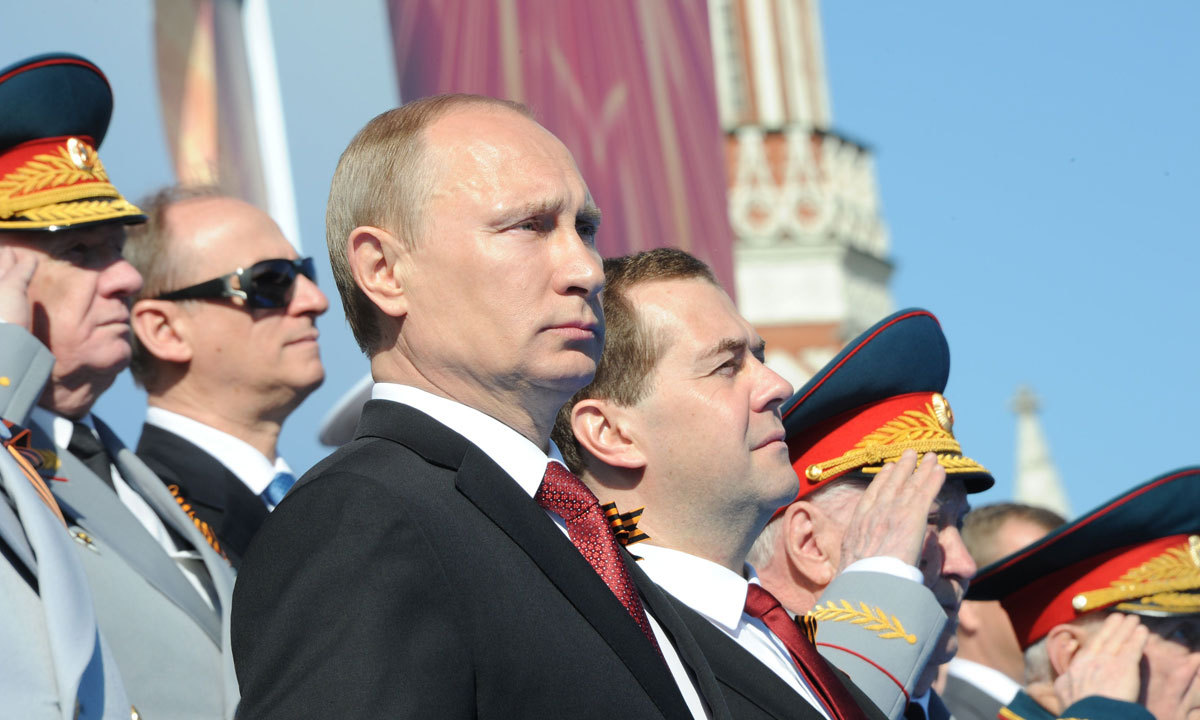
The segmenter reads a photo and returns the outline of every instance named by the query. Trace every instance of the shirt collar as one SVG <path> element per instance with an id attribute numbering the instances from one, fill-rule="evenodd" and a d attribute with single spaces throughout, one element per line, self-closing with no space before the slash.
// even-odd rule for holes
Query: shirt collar
<path id="1" fill-rule="evenodd" d="M 744 566 L 748 579 L 716 563 L 690 554 L 644 542 L 636 545 L 632 551 L 643 559 L 637 564 L 661 587 L 687 605 L 731 633 L 736 631 L 742 619 L 750 581 L 758 582 L 750 565 Z"/>
<path id="2" fill-rule="evenodd" d="M 212 456 L 236 476 L 256 495 L 260 495 L 279 472 L 293 473 L 287 463 L 278 455 L 274 463 L 255 448 L 241 439 L 193 419 L 159 407 L 148 407 L 146 417 L 146 422 L 185 438 Z"/>
<path id="3" fill-rule="evenodd" d="M 72 420 L 40 406 L 35 406 L 30 415 L 31 422 L 40 426 L 48 431 L 55 446 L 59 448 L 66 448 L 70 445 L 70 441 L 74 431 L 74 422 L 80 422 L 95 431 L 94 423 L 90 413 L 76 421 Z"/>
<path id="4" fill-rule="evenodd" d="M 545 473 L 548 460 L 565 465 L 561 453 L 552 440 L 549 444 L 550 451 L 548 455 L 523 435 L 487 414 L 463 404 L 411 386 L 392 383 L 376 383 L 373 387 L 371 397 L 405 404 L 428 415 L 471 441 L 516 481 L 519 486 L 532 498 L 538 490 Z"/>
<path id="5" fill-rule="evenodd" d="M 976 662 L 961 658 L 954 658 L 947 665 L 947 673 L 957 677 L 973 685 L 1001 703 L 1006 705 L 1011 702 L 1021 688 L 1021 685 L 1005 674 L 995 669 Z"/>

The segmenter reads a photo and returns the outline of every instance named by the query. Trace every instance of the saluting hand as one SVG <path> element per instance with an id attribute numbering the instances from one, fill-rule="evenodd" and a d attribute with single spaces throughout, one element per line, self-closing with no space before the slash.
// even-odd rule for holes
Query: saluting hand
<path id="1" fill-rule="evenodd" d="M 946 474 L 934 453 L 926 453 L 918 467 L 916 451 L 905 450 L 898 462 L 886 464 L 865 490 L 847 526 L 842 545 L 839 572 L 855 561 L 869 557 L 886 556 L 894 557 L 916 567 L 925 539 L 931 505 L 943 486 Z"/>
<path id="2" fill-rule="evenodd" d="M 30 328 L 30 309 L 27 295 L 29 286 L 38 263 L 37 257 L 28 253 L 19 253 L 11 247 L 0 246 L 0 321 L 17 325 L 27 330 Z"/>
<path id="3" fill-rule="evenodd" d="M 1054 689 L 1064 709 L 1087 696 L 1098 696 L 1131 702 L 1137 702 L 1141 688 L 1140 663 L 1149 634 L 1147 628 L 1140 623 L 1136 615 L 1112 613 L 1104 621 L 1101 627 L 1087 644 L 1075 651 L 1068 665 L 1067 671 L 1054 680 Z"/>

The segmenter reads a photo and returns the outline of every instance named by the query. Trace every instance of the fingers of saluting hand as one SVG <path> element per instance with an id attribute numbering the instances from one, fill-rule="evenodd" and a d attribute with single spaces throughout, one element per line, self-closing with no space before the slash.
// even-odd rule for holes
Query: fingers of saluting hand
<path id="1" fill-rule="evenodd" d="M 29 329 L 29 307 L 27 295 L 29 286 L 37 266 L 37 257 L 28 253 L 19 253 L 12 248 L 0 246 L 0 321 L 16 324 Z"/>

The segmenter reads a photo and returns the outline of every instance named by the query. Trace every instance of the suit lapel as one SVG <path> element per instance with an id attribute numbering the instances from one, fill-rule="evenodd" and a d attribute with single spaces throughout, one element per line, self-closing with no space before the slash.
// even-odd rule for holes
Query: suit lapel
<path id="1" fill-rule="evenodd" d="M 690 670 L 702 696 L 707 704 L 714 719 L 731 718 L 724 699 L 724 694 L 702 650 L 685 623 L 675 610 L 674 605 L 663 590 L 646 575 L 628 552 L 622 551 L 622 557 L 637 587 L 646 607 L 668 634 L 681 659 Z"/>
<path id="2" fill-rule="evenodd" d="M 109 549 L 117 553 L 148 582 L 194 619 L 216 641 L 219 637 L 219 622 L 212 610 L 208 608 L 174 562 L 121 501 L 112 489 L 69 452 L 55 447 L 49 435 L 39 425 L 32 425 L 35 446 L 54 448 L 61 463 L 58 474 L 67 481 L 52 480 L 48 483 L 66 513 L 81 527 L 100 538 Z"/>
<path id="3" fill-rule="evenodd" d="M 628 667 L 634 676 L 667 717 L 686 717 L 690 715 L 670 671 L 608 587 L 558 528 L 518 485 L 482 452 L 472 446 L 466 453 L 456 479 L 457 489 L 503 531 L 527 554 L 572 605 L 583 615 Z"/>
<path id="4" fill-rule="evenodd" d="M 217 614 L 227 612 L 232 590 L 233 576 L 229 563 L 212 549 L 207 540 L 187 514 L 182 510 L 174 497 L 157 476 L 100 420 L 95 419 L 96 429 L 125 481 L 136 489 L 162 519 L 189 542 L 202 557 L 217 593 Z"/>
<path id="5" fill-rule="evenodd" d="M 705 618 L 671 595 L 675 608 L 701 647 L 717 679 L 769 715 L 779 719 L 794 718 L 813 720 L 824 717 L 777 675 Z"/>
<path id="6" fill-rule="evenodd" d="M 455 488 L 509 537 L 535 563 L 564 596 L 594 628 L 622 661 L 666 717 L 692 717 L 668 668 L 604 582 L 545 513 L 500 467 L 469 441 L 423 413 L 402 404 L 375 400 L 365 404 L 356 437 L 380 437 L 401 443 L 434 464 L 457 470 Z"/>
<path id="7" fill-rule="evenodd" d="M 211 525 L 227 554 L 236 563 L 245 552 L 253 536 L 268 514 L 267 506 L 239 478 L 217 459 L 185 438 L 153 425 L 145 424 L 135 453 L 163 482 L 174 482 L 180 486 L 183 496 L 195 507 L 210 508 L 212 514 L 204 512 L 201 519 L 211 519 Z"/>

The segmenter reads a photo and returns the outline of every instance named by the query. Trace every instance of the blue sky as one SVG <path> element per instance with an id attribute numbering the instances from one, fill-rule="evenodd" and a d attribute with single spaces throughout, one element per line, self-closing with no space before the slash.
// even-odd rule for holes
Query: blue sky
<path id="1" fill-rule="evenodd" d="M 994 471 L 999 485 L 976 501 L 1007 499 L 1012 487 L 1014 420 L 1008 406 L 1018 384 L 1030 384 L 1042 399 L 1045 432 L 1077 513 L 1170 468 L 1198 461 L 1200 367 L 1197 363 L 1200 253 L 1196 211 L 1200 189 L 1199 4 L 1187 2 L 991 3 L 893 3 L 827 0 L 822 5 L 826 59 L 837 130 L 874 148 L 896 268 L 892 288 L 897 307 L 923 305 L 939 315 L 950 342 L 953 367 L 948 391 L 965 451 Z M 273 0 L 272 9 L 304 249 L 324 256 L 323 209 L 332 169 L 349 138 L 367 119 L 396 102 L 382 6 L 370 1 Z M 154 91 L 150 1 L 41 0 L 12 4 L 0 29 L 0 66 L 40 51 L 69 50 L 93 59 L 108 73 L 118 99 L 112 127 L 101 153 L 114 181 L 135 198 L 171 180 Z M 281 449 L 296 470 L 305 469 L 328 451 L 315 442 L 316 427 L 329 406 L 367 370 L 345 327 L 329 273 L 320 279 L 332 307 L 320 324 L 328 381 L 285 425 Z M 128 443 L 136 442 L 145 401 L 124 375 L 97 407 Z"/>
<path id="2" fill-rule="evenodd" d="M 1184 2 L 1126 3 L 875 3 L 823 2 L 826 57 L 837 129 L 875 147 L 883 206 L 897 266 L 892 289 L 898 307 L 921 304 L 940 316 L 951 346 L 952 368 L 947 394 L 957 413 L 956 431 L 966 451 L 995 472 L 998 487 L 977 501 L 1007 498 L 1012 486 L 1015 422 L 1008 406 L 1018 384 L 1029 384 L 1042 399 L 1042 424 L 1076 513 L 1171 468 L 1200 461 L 1197 444 L 1200 367 L 1197 363 L 1200 251 L 1196 214 L 1200 194 L 1200 94 L 1198 90 L 1200 5 Z"/>

